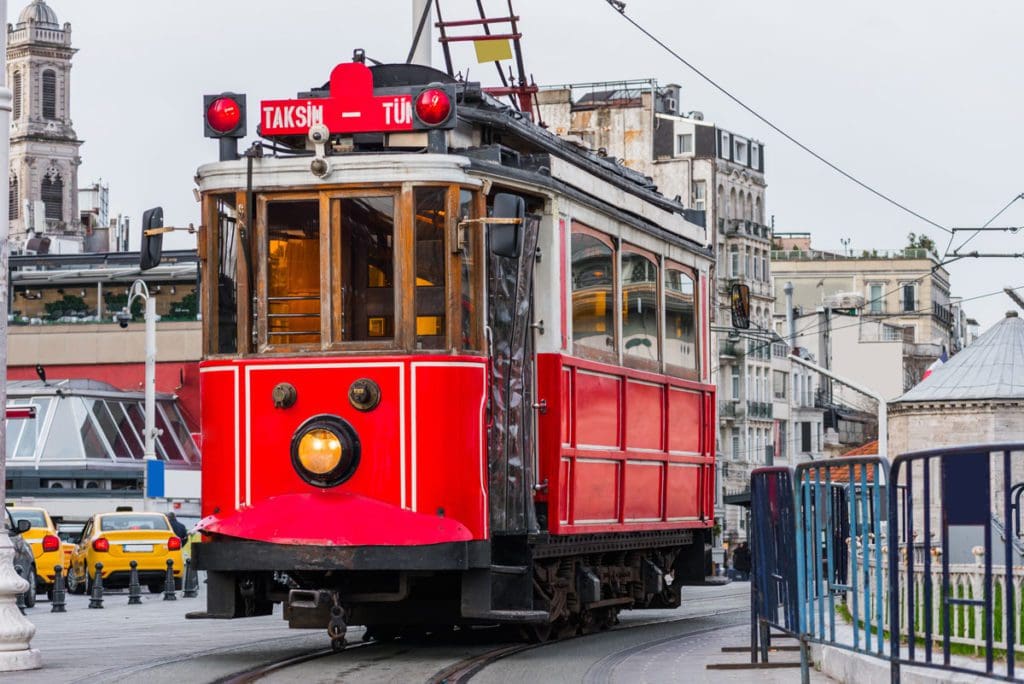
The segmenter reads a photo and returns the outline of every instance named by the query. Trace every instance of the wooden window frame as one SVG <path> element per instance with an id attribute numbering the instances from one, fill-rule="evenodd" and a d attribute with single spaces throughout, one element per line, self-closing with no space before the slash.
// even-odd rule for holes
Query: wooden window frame
<path id="1" fill-rule="evenodd" d="M 619 250 L 619 243 L 617 239 L 581 223 L 573 221 L 569 233 L 569 265 L 568 292 L 570 311 L 573 329 L 570 337 L 572 356 L 580 358 L 622 366 L 621 341 L 622 337 L 621 300 Z M 584 234 L 595 238 L 607 246 L 612 252 L 612 304 L 613 310 L 612 331 L 613 339 L 610 351 L 606 352 L 582 345 L 578 345 L 575 340 L 575 312 L 573 306 L 573 297 L 574 293 L 572 273 L 573 262 L 572 257 L 572 237 L 574 233 Z"/>
<path id="2" fill-rule="evenodd" d="M 692 380 L 699 380 L 703 345 L 700 322 L 702 312 L 706 306 L 701 297 L 699 272 L 694 268 L 669 259 L 663 259 L 661 277 L 661 287 L 664 288 L 664 279 L 669 270 L 681 271 L 689 276 L 693 284 L 694 298 L 694 368 L 687 368 L 670 364 L 663 358 L 663 372 L 667 375 Z M 665 301 L 663 297 L 662 304 L 662 350 L 667 343 L 667 328 L 664 321 L 665 311 Z"/>
<path id="3" fill-rule="evenodd" d="M 653 372 L 662 372 L 664 364 L 665 329 L 664 318 L 664 275 L 662 263 L 663 259 L 660 255 L 632 244 L 623 242 L 619 247 L 616 262 L 616 288 L 618 304 L 618 315 L 622 317 L 622 303 L 624 299 L 624 284 L 621 279 L 623 258 L 626 253 L 634 254 L 645 258 L 653 264 L 656 270 L 655 283 L 655 298 L 657 302 L 656 320 L 657 324 L 657 359 L 653 361 L 641 358 L 633 357 L 626 353 L 624 335 L 625 320 L 623 317 L 619 326 L 621 333 L 618 342 L 618 347 L 622 365 L 626 367 Z"/>

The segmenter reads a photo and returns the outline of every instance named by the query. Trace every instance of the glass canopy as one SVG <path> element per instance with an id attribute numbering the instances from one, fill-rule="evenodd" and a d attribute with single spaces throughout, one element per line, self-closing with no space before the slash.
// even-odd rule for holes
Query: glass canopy
<path id="1" fill-rule="evenodd" d="M 89 380 L 64 380 L 45 383 L 37 381 L 8 382 L 8 406 L 36 406 L 35 419 L 7 419 L 6 450 L 8 463 L 46 465 L 60 463 L 138 462 L 144 459 L 144 393 L 121 391 L 105 383 Z M 155 424 L 160 433 L 155 442 L 157 458 L 172 463 L 199 465 L 200 455 L 173 395 L 157 394 Z"/>

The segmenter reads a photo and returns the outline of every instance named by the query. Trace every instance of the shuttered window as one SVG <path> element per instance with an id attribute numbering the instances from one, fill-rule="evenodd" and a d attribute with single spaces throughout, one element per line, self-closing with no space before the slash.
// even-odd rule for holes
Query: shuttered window
<path id="1" fill-rule="evenodd" d="M 61 220 L 63 217 L 63 193 L 64 189 L 63 180 L 58 176 L 52 176 L 48 175 L 42 180 L 41 194 L 41 198 L 45 206 L 45 219 Z"/>
<path id="2" fill-rule="evenodd" d="M 13 76 L 12 82 L 13 100 L 13 117 L 16 121 L 21 118 L 22 106 L 22 94 L 23 90 L 22 79 L 22 75 L 20 71 L 16 71 Z"/>
<path id="3" fill-rule="evenodd" d="M 56 104 L 57 100 L 56 89 L 56 73 L 51 70 L 45 70 L 42 75 L 42 111 L 44 119 L 56 119 Z"/>
<path id="4" fill-rule="evenodd" d="M 19 218 L 19 207 L 20 203 L 19 190 L 19 186 L 17 176 L 12 174 L 9 183 L 9 219 L 15 219 Z"/>

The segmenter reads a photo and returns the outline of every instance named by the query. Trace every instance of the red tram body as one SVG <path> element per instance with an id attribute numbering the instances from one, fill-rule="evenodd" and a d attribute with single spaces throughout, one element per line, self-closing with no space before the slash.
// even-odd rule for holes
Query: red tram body
<path id="1" fill-rule="evenodd" d="M 196 179 L 203 199 L 202 257 L 205 359 L 201 366 L 204 536 L 194 553 L 209 582 L 207 617 L 227 618 L 266 614 L 279 602 L 292 627 L 326 627 L 337 640 L 346 622 L 366 625 L 378 639 L 441 625 L 519 623 L 535 639 L 611 624 L 620 609 L 677 606 L 682 583 L 701 583 L 709 572 L 714 490 L 714 387 L 709 380 L 707 280 L 713 259 L 697 216 L 657 193 L 646 177 L 559 139 L 470 85 L 425 67 L 340 65 L 323 90 L 261 105 L 261 134 L 274 143 L 200 168 Z"/>

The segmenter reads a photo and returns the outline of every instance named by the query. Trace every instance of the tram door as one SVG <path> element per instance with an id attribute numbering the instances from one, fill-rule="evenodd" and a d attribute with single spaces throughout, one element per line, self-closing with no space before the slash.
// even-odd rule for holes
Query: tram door
<path id="1" fill-rule="evenodd" d="M 539 217 L 527 215 L 519 232 L 519 257 L 498 256 L 489 246 L 488 279 L 488 323 L 492 347 L 489 450 L 491 527 L 496 534 L 523 534 L 538 529 L 536 514 L 533 504 L 535 429 L 534 351 L 532 322 L 534 257 L 538 239 Z"/>

